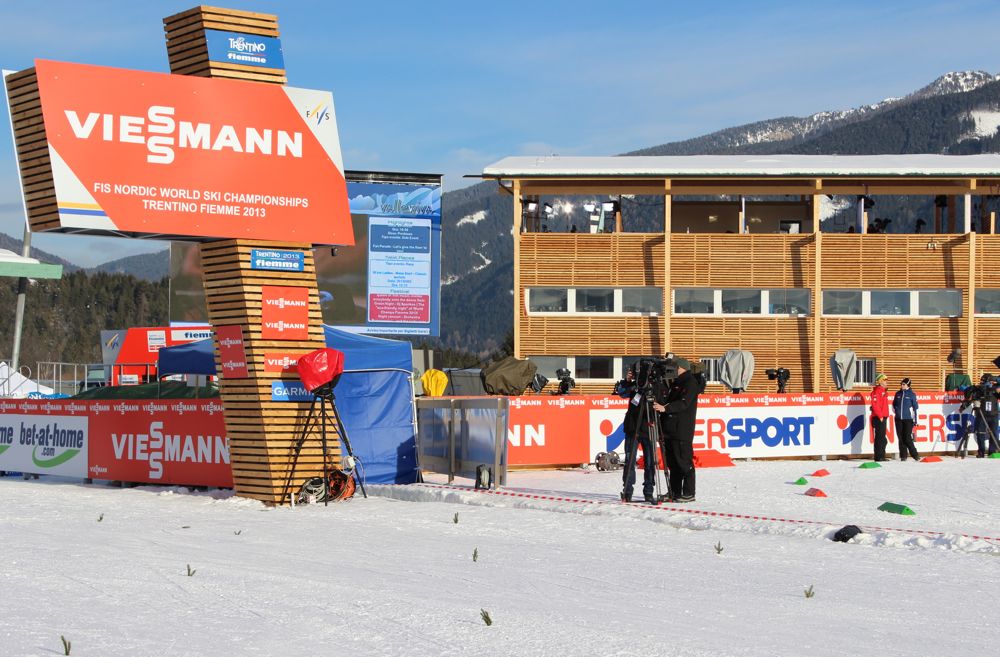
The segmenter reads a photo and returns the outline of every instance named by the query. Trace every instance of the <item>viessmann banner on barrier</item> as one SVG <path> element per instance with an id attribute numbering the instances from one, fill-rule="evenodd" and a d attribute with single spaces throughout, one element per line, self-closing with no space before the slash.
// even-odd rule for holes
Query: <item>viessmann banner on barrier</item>
<path id="1" fill-rule="evenodd" d="M 134 234 L 277 240 L 322 244 L 350 245 L 354 242 L 332 95 L 328 92 L 249 82 L 155 73 L 41 60 L 35 66 L 55 183 L 61 227 Z"/>
<path id="2" fill-rule="evenodd" d="M 832 394 L 779 394 L 706 395 L 700 396 L 694 444 L 696 450 L 710 449 L 725 453 L 735 458 L 746 458 L 865 454 L 873 452 L 873 440 L 868 415 L 867 395 L 836 393 Z M 629 400 L 611 396 L 528 396 L 510 398 L 508 437 L 508 456 L 510 465 L 591 463 L 599 452 L 616 451 L 624 455 L 624 435 L 622 424 Z M 963 417 L 958 411 L 962 396 L 942 393 L 918 393 L 919 411 L 914 436 L 918 449 L 941 451 L 953 447 L 961 432 Z M 898 451 L 891 420 L 888 426 L 889 453 Z"/>
<path id="3" fill-rule="evenodd" d="M 128 482 L 232 487 L 233 481 L 222 403 L 216 400 L 97 400 L 84 402 L 68 400 L 0 400 L 0 470 Z"/>

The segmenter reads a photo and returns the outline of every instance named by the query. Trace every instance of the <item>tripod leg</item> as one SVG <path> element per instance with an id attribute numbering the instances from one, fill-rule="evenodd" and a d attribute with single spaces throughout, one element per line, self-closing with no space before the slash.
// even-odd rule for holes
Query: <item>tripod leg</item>
<path id="1" fill-rule="evenodd" d="M 356 460 L 345 428 L 343 424 L 336 406 L 334 399 L 331 399 L 331 406 L 338 432 L 347 454 Z M 367 494 L 362 480 L 355 467 L 353 475 L 359 486 L 365 499 L 367 499 Z"/>
<path id="2" fill-rule="evenodd" d="M 310 429 L 315 420 L 315 411 L 316 399 L 315 396 L 312 402 L 301 432 L 297 439 L 293 448 L 294 452 L 293 458 L 289 468 L 282 494 L 282 501 L 289 495 L 292 480 L 295 472 L 302 447 Z"/>

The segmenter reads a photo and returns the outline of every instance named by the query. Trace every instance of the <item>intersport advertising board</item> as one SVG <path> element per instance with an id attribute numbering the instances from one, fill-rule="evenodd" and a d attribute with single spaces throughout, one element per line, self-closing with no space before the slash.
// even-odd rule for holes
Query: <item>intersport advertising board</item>
<path id="1" fill-rule="evenodd" d="M 237 238 L 343 245 L 354 243 L 332 93 L 232 80 L 201 78 L 41 60 L 35 66 L 57 197 L 60 227 L 113 234 Z"/>
<path id="2" fill-rule="evenodd" d="M 715 450 L 737 458 L 750 458 L 872 454 L 873 440 L 869 421 L 867 395 L 855 393 L 829 394 L 783 394 L 702 395 L 699 399 L 694 445 L 695 450 Z M 629 403 L 627 399 L 611 396 L 528 396 L 510 398 L 508 435 L 508 458 L 511 465 L 588 463 L 600 452 L 615 451 L 624 456 L 623 420 Z M 957 412 L 962 396 L 947 393 L 918 393 L 919 411 L 913 438 L 920 452 L 952 450 L 968 417 Z M 893 423 L 890 418 L 887 433 L 890 454 L 898 451 Z"/>

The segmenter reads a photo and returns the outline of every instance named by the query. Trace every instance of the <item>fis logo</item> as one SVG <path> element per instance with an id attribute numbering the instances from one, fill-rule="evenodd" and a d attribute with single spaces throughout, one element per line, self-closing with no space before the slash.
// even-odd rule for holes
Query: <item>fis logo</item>
<path id="1" fill-rule="evenodd" d="M 849 419 L 847 415 L 838 415 L 837 424 L 842 433 L 842 444 L 846 445 L 852 442 L 864 431 L 865 425 L 865 414 L 862 412 Z"/>
<path id="2" fill-rule="evenodd" d="M 318 125 L 323 122 L 331 120 L 331 114 L 329 111 L 329 106 L 325 105 L 322 103 L 318 103 L 314 108 L 305 110 L 305 116 L 307 119 L 311 119 Z"/>

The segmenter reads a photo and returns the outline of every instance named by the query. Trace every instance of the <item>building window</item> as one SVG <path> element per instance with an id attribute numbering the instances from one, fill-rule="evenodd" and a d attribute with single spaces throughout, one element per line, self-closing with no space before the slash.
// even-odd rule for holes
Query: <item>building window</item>
<path id="1" fill-rule="evenodd" d="M 576 356 L 575 363 L 574 377 L 580 379 L 614 379 L 614 358 L 609 356 Z"/>
<path id="2" fill-rule="evenodd" d="M 699 288 L 679 288 L 674 290 L 674 313 L 679 314 L 713 314 L 715 310 L 715 294 L 713 289 Z"/>
<path id="3" fill-rule="evenodd" d="M 944 289 L 940 290 L 921 290 L 917 292 L 919 315 L 924 316 L 957 317 L 962 315 L 962 294 L 960 290 L 954 289 Z"/>
<path id="4" fill-rule="evenodd" d="M 621 311 L 625 313 L 640 313 L 654 315 L 658 315 L 662 313 L 662 292 L 661 288 L 655 287 L 638 287 L 634 288 L 622 288 L 622 306 Z"/>
<path id="5" fill-rule="evenodd" d="M 719 384 L 722 382 L 719 380 L 721 357 L 706 357 L 704 356 L 699 359 L 708 384 Z"/>
<path id="6" fill-rule="evenodd" d="M 870 305 L 870 315 L 910 315 L 910 292 L 903 290 L 873 290 L 869 292 L 871 296 Z"/>
<path id="7" fill-rule="evenodd" d="M 592 288 L 576 288 L 575 312 L 587 313 L 592 312 L 605 312 L 609 313 L 614 311 L 614 289 Z"/>
<path id="8" fill-rule="evenodd" d="M 862 315 L 862 290 L 823 290 L 823 313 L 827 315 Z"/>
<path id="9" fill-rule="evenodd" d="M 962 315 L 962 291 L 957 289 L 903 290 L 884 289 L 870 290 L 824 290 L 823 295 L 823 310 L 825 315 L 850 315 L 870 317 L 958 317 Z"/>
<path id="10" fill-rule="evenodd" d="M 559 356 L 528 356 L 528 359 L 535 364 L 537 368 L 537 372 L 551 381 L 557 381 L 556 370 L 567 367 L 567 358 Z"/>
<path id="11" fill-rule="evenodd" d="M 722 314 L 760 314 L 761 310 L 761 290 L 747 289 L 722 289 Z"/>
<path id="12" fill-rule="evenodd" d="M 975 292 L 975 314 L 1000 314 L 1000 289 L 977 289 Z"/>
<path id="13" fill-rule="evenodd" d="M 529 312 L 567 312 L 568 306 L 568 290 L 555 288 L 530 288 L 527 295 Z"/>
<path id="14" fill-rule="evenodd" d="M 809 300 L 810 294 L 809 290 L 803 289 L 791 289 L 783 288 L 781 289 L 771 289 L 766 291 L 768 296 L 768 313 L 782 315 L 805 315 L 809 314 Z"/>
<path id="15" fill-rule="evenodd" d="M 855 385 L 869 386 L 874 385 L 874 381 L 876 370 L 876 360 L 872 358 L 856 358 Z"/>

